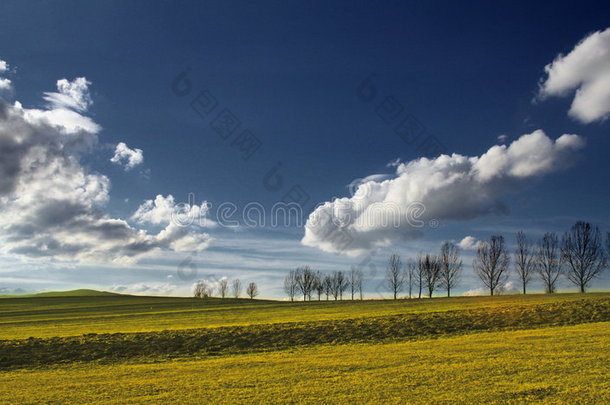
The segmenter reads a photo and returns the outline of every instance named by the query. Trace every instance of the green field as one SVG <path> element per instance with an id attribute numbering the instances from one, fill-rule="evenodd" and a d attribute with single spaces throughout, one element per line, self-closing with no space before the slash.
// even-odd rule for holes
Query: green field
<path id="1" fill-rule="evenodd" d="M 254 300 L 135 297 L 84 292 L 69 294 L 0 299 L 0 403 L 26 402 L 121 403 L 176 401 L 189 403 L 350 402 L 428 403 L 433 402 L 503 403 L 540 401 L 548 403 L 609 403 L 610 293 L 448 298 L 391 301 L 285 302 Z"/>

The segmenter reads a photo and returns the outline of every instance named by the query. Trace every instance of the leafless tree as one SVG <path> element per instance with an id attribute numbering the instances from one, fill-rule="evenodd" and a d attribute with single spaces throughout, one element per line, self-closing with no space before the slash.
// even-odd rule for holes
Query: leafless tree
<path id="1" fill-rule="evenodd" d="M 258 296 L 259 292 L 258 293 L 258 288 L 255 282 L 250 282 L 247 287 L 246 292 L 250 299 L 254 299 L 254 297 Z"/>
<path id="2" fill-rule="evenodd" d="M 195 284 L 194 289 L 194 297 L 197 298 L 205 298 L 209 297 L 210 294 L 209 287 L 206 281 L 202 280 L 200 280 Z"/>
<path id="3" fill-rule="evenodd" d="M 556 289 L 556 283 L 562 271 L 558 236 L 554 233 L 546 233 L 539 242 L 536 257 L 536 270 L 540 278 L 544 282 L 546 293 L 554 293 Z"/>
<path id="4" fill-rule="evenodd" d="M 434 291 L 438 285 L 440 278 L 441 267 L 438 259 L 435 255 L 426 254 L 418 263 L 418 267 L 422 268 L 423 282 L 428 291 L 428 297 L 431 298 Z"/>
<path id="5" fill-rule="evenodd" d="M 314 284 L 314 289 L 316 292 L 318 297 L 318 301 L 320 301 L 325 289 L 324 286 L 324 276 L 321 272 L 317 271 L 315 275 Z"/>
<path id="6" fill-rule="evenodd" d="M 473 267 L 476 273 L 484 284 L 490 291 L 490 295 L 494 295 L 495 290 L 500 286 L 504 284 L 508 278 L 507 270 L 510 262 L 510 258 L 507 253 L 504 242 L 504 238 L 499 235 L 492 235 L 489 242 L 480 242 L 477 248 L 477 255 L 473 261 Z"/>
<path id="7" fill-rule="evenodd" d="M 601 234 L 598 227 L 582 221 L 579 221 L 572 226 L 571 230 L 563 236 L 561 244 L 561 253 L 562 259 L 566 265 L 566 277 L 573 283 L 580 288 L 580 292 L 583 294 L 588 287 L 592 279 L 600 275 L 606 269 L 606 256 L 603 250 Z"/>
<path id="8" fill-rule="evenodd" d="M 240 280 L 239 279 L 235 279 L 232 283 L 232 291 L 234 298 L 239 298 L 241 294 L 242 288 L 242 284 Z"/>
<path id="9" fill-rule="evenodd" d="M 517 233 L 517 247 L 514 256 L 514 262 L 515 270 L 521 282 L 522 286 L 523 294 L 526 294 L 526 289 L 527 285 L 531 279 L 532 274 L 536 267 L 535 252 L 530 241 L 522 231 Z"/>
<path id="10" fill-rule="evenodd" d="M 447 292 L 447 297 L 450 297 L 451 289 L 457 286 L 460 280 L 462 269 L 462 261 L 460 257 L 458 248 L 454 243 L 446 242 L 442 244 L 439 258 L 438 258 L 440 266 L 440 283 Z"/>
<path id="11" fill-rule="evenodd" d="M 229 286 L 228 280 L 226 278 L 222 278 L 219 282 L 219 293 L 222 299 L 226 298 L 227 294 L 228 294 Z"/>
<path id="12" fill-rule="evenodd" d="M 358 269 L 356 273 L 356 287 L 359 294 L 359 299 L 363 301 L 363 282 L 364 276 L 362 270 Z"/>
<path id="13" fill-rule="evenodd" d="M 333 274 L 332 281 L 333 291 L 332 293 L 335 300 L 342 299 L 343 292 L 347 289 L 348 285 L 348 280 L 345 273 L 341 271 L 335 271 Z"/>
<path id="14" fill-rule="evenodd" d="M 423 264 L 424 259 L 420 253 L 417 258 L 417 263 L 415 267 L 414 280 L 418 288 L 418 298 L 421 299 L 422 295 L 423 285 L 424 287 L 425 273 L 425 267 Z"/>
<path id="15" fill-rule="evenodd" d="M 355 293 L 357 289 L 357 271 L 355 267 L 356 266 L 351 266 L 350 272 L 348 274 L 348 283 L 351 293 L 351 300 L 354 300 Z"/>
<path id="16" fill-rule="evenodd" d="M 311 293 L 313 289 L 314 285 L 315 278 L 315 274 L 309 266 L 301 266 L 296 269 L 295 274 L 298 288 L 303 296 L 303 301 L 306 301 L 307 299 L 311 300 Z"/>
<path id="17" fill-rule="evenodd" d="M 284 280 L 284 290 L 290 299 L 290 301 L 294 301 L 294 298 L 297 292 L 298 286 L 295 271 L 290 271 L 287 275 Z"/>
<path id="18" fill-rule="evenodd" d="M 413 260 L 409 260 L 407 266 L 407 278 L 409 297 L 411 300 L 413 291 L 413 287 L 416 281 L 417 266 L 415 262 Z"/>
<path id="19" fill-rule="evenodd" d="M 325 275 L 323 281 L 324 288 L 324 292 L 326 296 L 326 300 L 329 300 L 330 296 L 333 292 L 334 291 L 333 286 L 333 280 L 331 276 L 329 275 Z"/>
<path id="20" fill-rule="evenodd" d="M 386 268 L 386 278 L 385 276 L 386 287 L 393 295 L 393 299 L 397 299 L 398 294 L 403 290 L 405 281 L 405 275 L 400 258 L 397 254 L 391 254 L 388 264 Z"/>

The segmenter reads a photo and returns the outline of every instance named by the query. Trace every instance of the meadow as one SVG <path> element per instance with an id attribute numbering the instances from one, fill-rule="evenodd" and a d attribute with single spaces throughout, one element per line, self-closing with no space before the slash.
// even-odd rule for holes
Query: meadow
<path id="1" fill-rule="evenodd" d="M 504 403 L 527 402 L 560 403 L 608 403 L 610 399 L 610 354 L 610 293 L 445 298 L 388 301 L 384 300 L 293 303 L 261 300 L 136 297 L 82 292 L 73 294 L 0 299 L 0 402 L 93 403 L 185 402 L 256 403 L 346 403 L 350 402 L 421 403 Z"/>

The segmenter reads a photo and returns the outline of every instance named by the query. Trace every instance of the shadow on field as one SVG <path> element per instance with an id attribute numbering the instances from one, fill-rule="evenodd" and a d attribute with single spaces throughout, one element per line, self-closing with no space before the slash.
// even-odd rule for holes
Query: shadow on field
<path id="1" fill-rule="evenodd" d="M 293 347 L 320 344 L 341 344 L 361 342 L 385 342 L 489 330 L 533 328 L 543 326 L 567 325 L 593 322 L 610 321 L 610 298 L 593 299 L 536 305 L 491 308 L 357 318 L 353 319 L 256 325 L 139 333 L 91 334 L 73 337 L 37 338 L 0 341 L 0 369 L 24 367 L 79 361 L 111 361 L 141 357 L 174 357 L 188 355 L 202 356 L 286 349 Z"/>

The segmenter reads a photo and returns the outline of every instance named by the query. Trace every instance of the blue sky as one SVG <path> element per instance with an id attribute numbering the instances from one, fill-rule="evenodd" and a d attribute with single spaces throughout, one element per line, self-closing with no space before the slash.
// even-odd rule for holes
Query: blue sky
<path id="1" fill-rule="evenodd" d="M 8 185 L 1 196 L 2 233 L 0 289 L 35 291 L 85 287 L 151 294 L 188 294 L 194 280 L 226 277 L 258 282 L 263 297 L 282 298 L 281 281 L 286 272 L 304 263 L 322 271 L 345 270 L 356 264 L 367 269 L 367 295 L 377 298 L 386 258 L 395 251 L 405 260 L 421 251 L 436 252 L 442 241 L 483 240 L 496 232 L 504 235 L 512 250 L 516 232 L 523 229 L 534 241 L 547 231 L 564 232 L 577 220 L 591 221 L 607 232 L 609 124 L 606 119 L 610 110 L 608 6 L 603 2 L 569 2 L 551 5 L 432 2 L 422 4 L 333 2 L 99 2 L 7 2 L 0 4 L 0 59 L 8 66 L 0 71 L 2 98 L 14 115 L 5 123 L 33 134 L 17 165 L 4 173 Z M 308 197 L 303 206 L 303 223 L 318 204 L 317 214 L 350 211 L 344 219 L 353 241 L 344 250 L 324 234 L 305 234 L 304 224 L 270 225 L 271 208 L 296 186 Z M 358 207 L 370 208 L 380 198 L 391 205 L 386 211 L 423 203 L 422 226 L 401 222 L 395 227 L 364 223 Z M 187 227 L 172 226 L 168 213 L 185 202 L 193 214 L 207 219 Z M 482 287 L 471 270 L 473 249 L 462 249 L 465 268 L 458 294 Z M 250 203 L 260 204 L 267 216 L 265 226 L 249 226 L 242 216 Z M 226 139 L 217 133 L 215 120 L 224 111 L 240 123 Z M 399 124 L 407 118 L 418 127 L 419 141 L 404 142 Z M 234 206 L 236 227 L 219 218 L 220 204 Z M 249 155 L 239 147 L 253 135 L 260 146 Z M 195 104 L 202 116 L 190 105 L 203 94 L 212 102 L 206 106 Z M 31 156 L 37 145 L 47 154 L 42 163 Z M 34 159 L 42 169 L 24 171 L 24 162 Z M 192 265 L 198 270 L 193 278 L 179 270 Z M 439 148 L 421 148 L 422 139 L 432 140 Z M 344 230 L 332 221 L 323 224 L 325 230 Z M 594 287 L 609 288 L 607 273 Z M 176 78 L 185 71 L 189 86 Z M 440 151 L 448 155 L 446 160 L 436 160 Z M 575 289 L 565 282 L 563 290 Z"/>

